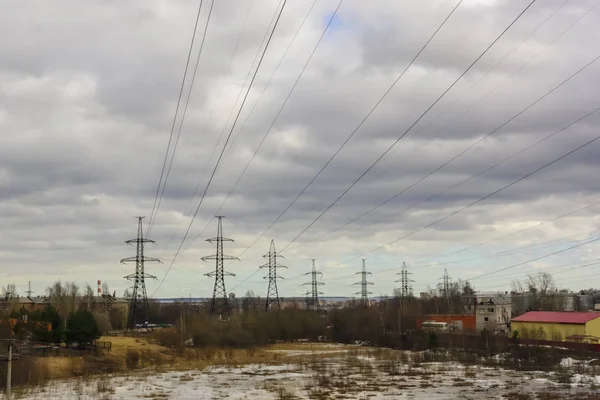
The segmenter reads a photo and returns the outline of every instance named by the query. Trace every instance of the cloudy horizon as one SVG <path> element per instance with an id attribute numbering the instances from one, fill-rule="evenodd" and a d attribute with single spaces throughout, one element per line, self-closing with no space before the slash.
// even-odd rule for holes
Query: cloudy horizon
<path id="1" fill-rule="evenodd" d="M 179 255 L 165 277 L 192 217 L 238 110 L 264 38 L 281 2 L 277 0 L 215 0 L 174 160 L 150 236 L 158 245 L 148 246 L 146 255 L 162 259 L 164 264 L 147 264 L 146 271 L 159 279 L 147 281 L 148 294 L 158 297 L 210 297 L 212 292 L 214 263 L 200 261 L 216 249 L 204 240 L 216 235 L 216 212 L 223 218 L 224 236 L 236 240 L 225 244 L 225 253 L 241 259 L 227 264 L 227 289 L 242 297 L 249 289 L 262 296 L 267 292 L 266 270 L 257 272 L 272 238 L 278 250 L 285 249 L 279 295 L 292 298 L 304 293 L 312 258 L 323 272 L 324 296 L 351 296 L 357 292 L 361 259 L 365 257 L 374 295 L 392 295 L 403 261 L 409 265 L 416 293 L 438 284 L 446 268 L 453 279 L 471 279 L 476 290 L 510 290 L 511 281 L 541 270 L 553 273 L 558 287 L 575 290 L 593 287 L 599 225 L 598 142 L 593 142 L 523 180 L 510 184 L 596 138 L 600 122 L 598 90 L 600 1 L 537 1 L 389 153 L 313 225 L 303 231 L 382 155 L 532 1 L 464 0 L 375 111 L 310 186 L 264 235 L 257 239 L 308 184 L 376 104 L 458 2 L 453 0 L 409 1 L 343 1 L 295 88 L 294 84 L 339 4 L 338 0 L 288 0 L 222 159 Z M 130 284 L 122 277 L 133 272 L 133 265 L 122 266 L 119 261 L 136 253 L 123 242 L 136 236 L 138 214 L 150 221 L 199 1 L 132 0 L 85 3 L 70 0 L 32 1 L 5 4 L 0 19 L 0 118 L 2 162 L 0 166 L 0 255 L 3 285 L 14 282 L 23 295 L 29 281 L 37 295 L 58 279 L 83 284 L 102 280 L 120 295 Z M 204 0 L 182 101 L 183 108 L 211 3 Z M 392 197 L 385 205 L 359 217 Z"/>

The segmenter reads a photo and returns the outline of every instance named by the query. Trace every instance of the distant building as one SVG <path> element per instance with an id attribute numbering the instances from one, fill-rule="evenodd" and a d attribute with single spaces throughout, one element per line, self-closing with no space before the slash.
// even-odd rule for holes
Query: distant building
<path id="1" fill-rule="evenodd" d="M 44 309 L 48 303 L 48 298 L 41 296 L 29 297 L 31 296 L 26 296 L 22 297 L 18 296 L 13 298 L 3 299 L 0 300 L 0 309 L 2 313 L 7 314 L 13 310 L 17 310 L 24 309 L 28 311 L 40 311 Z"/>
<path id="2" fill-rule="evenodd" d="M 511 294 L 505 293 L 478 293 L 475 298 L 476 306 L 476 330 L 481 332 L 484 328 L 496 332 L 508 332 L 512 314 L 512 301 Z"/>
<path id="3" fill-rule="evenodd" d="M 578 295 L 579 305 L 579 310 L 582 311 L 588 311 L 593 309 L 594 307 L 594 299 L 593 295 Z"/>
<path id="4" fill-rule="evenodd" d="M 114 309 L 120 309 L 124 314 L 128 314 L 130 300 L 123 298 L 118 298 L 109 294 L 102 294 L 95 302 L 95 310 L 102 312 L 109 312 Z"/>
<path id="5" fill-rule="evenodd" d="M 583 338 L 587 338 L 586 341 L 597 343 L 600 339 L 600 313 L 592 312 L 563 312 L 541 311 L 531 311 L 512 319 L 511 326 L 513 332 L 518 331 L 521 337 L 532 339 L 562 341 Z"/>

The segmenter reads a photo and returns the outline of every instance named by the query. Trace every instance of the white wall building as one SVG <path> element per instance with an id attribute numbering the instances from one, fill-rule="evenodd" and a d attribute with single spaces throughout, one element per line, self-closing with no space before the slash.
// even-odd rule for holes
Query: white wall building
<path id="1" fill-rule="evenodd" d="M 507 293 L 478 293 L 475 298 L 476 308 L 476 328 L 478 332 L 486 328 L 492 331 L 508 332 L 509 330 L 508 326 L 511 319 L 511 314 L 512 306 L 511 295 Z"/>

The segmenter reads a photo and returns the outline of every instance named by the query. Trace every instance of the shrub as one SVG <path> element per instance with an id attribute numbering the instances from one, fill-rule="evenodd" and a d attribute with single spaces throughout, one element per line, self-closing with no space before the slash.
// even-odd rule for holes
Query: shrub
<path id="1" fill-rule="evenodd" d="M 133 349 L 128 349 L 126 355 L 126 364 L 129 369 L 134 369 L 138 367 L 140 358 L 140 355 L 138 351 Z"/>

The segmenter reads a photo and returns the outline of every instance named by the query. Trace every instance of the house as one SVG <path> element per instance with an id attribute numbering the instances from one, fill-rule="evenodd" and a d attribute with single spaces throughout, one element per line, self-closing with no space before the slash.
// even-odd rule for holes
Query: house
<path id="1" fill-rule="evenodd" d="M 0 302 L 0 310 L 3 314 L 8 315 L 12 311 L 18 311 L 23 309 L 29 312 L 34 311 L 40 311 L 44 309 L 48 303 L 48 298 L 41 296 L 16 296 L 16 297 L 1 299 Z"/>
<path id="2" fill-rule="evenodd" d="M 521 337 L 529 339 L 564 341 L 568 338 L 586 337 L 588 342 L 592 342 L 591 339 L 600 340 L 600 313 L 592 312 L 561 312 L 531 311 L 512 319 L 511 324 L 512 331 L 518 331 Z"/>

